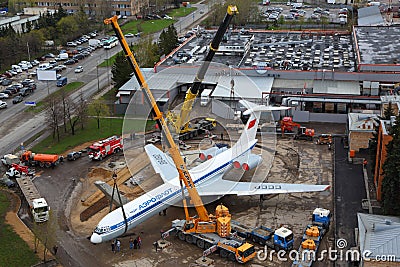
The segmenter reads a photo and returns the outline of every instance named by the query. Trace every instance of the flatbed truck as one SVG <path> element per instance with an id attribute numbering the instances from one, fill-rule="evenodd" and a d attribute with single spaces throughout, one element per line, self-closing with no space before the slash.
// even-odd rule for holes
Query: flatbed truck
<path id="1" fill-rule="evenodd" d="M 311 267 L 316 257 L 316 254 L 324 236 L 329 231 L 329 227 L 331 218 L 331 214 L 329 210 L 321 208 L 316 208 L 313 213 L 312 218 L 312 224 L 307 225 L 303 235 L 301 244 L 298 250 L 298 258 L 293 261 L 292 267 Z"/>
<path id="2" fill-rule="evenodd" d="M 251 228 L 241 224 L 233 220 L 231 226 L 233 232 L 234 232 L 239 236 L 250 240 L 255 243 L 257 243 L 264 246 L 265 245 L 272 249 L 276 251 L 283 250 L 288 251 L 292 249 L 293 247 L 294 240 L 292 231 L 284 227 L 280 227 L 280 228 L 276 230 L 264 226 L 260 226 L 255 228 Z"/>
<path id="3" fill-rule="evenodd" d="M 16 182 L 17 182 L 23 194 L 29 205 L 32 216 L 35 222 L 40 223 L 48 221 L 49 217 L 49 212 L 50 208 L 47 203 L 45 199 L 39 193 L 36 187 L 32 181 L 30 177 L 23 175 L 19 178 L 16 178 Z"/>

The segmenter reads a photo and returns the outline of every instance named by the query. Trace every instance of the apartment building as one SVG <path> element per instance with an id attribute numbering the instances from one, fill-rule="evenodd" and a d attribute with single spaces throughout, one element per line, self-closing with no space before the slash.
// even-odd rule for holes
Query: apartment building
<path id="1" fill-rule="evenodd" d="M 49 9 L 57 9 L 60 5 L 69 13 L 74 13 L 80 10 L 81 6 L 87 14 L 91 16 L 105 16 L 105 17 L 113 15 L 129 16 L 137 14 L 140 12 L 141 8 L 145 8 L 149 6 L 149 0 L 48 0 L 44 1 L 34 1 L 38 7 L 45 7 Z"/>

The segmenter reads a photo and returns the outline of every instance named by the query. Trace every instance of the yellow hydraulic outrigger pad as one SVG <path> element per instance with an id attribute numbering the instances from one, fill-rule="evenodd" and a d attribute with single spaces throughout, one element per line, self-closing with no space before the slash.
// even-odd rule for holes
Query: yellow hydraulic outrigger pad
<path id="1" fill-rule="evenodd" d="M 172 114 L 167 114 L 168 118 L 173 124 L 177 134 L 185 132 L 190 131 L 189 126 L 189 115 L 192 109 L 195 98 L 199 95 L 201 95 L 202 90 L 200 88 L 208 68 L 215 54 L 218 50 L 219 46 L 228 27 L 234 15 L 238 13 L 237 6 L 229 5 L 225 16 L 223 21 L 219 27 L 209 47 L 210 49 L 196 75 L 192 85 L 187 91 L 179 116 Z"/>
<path id="2" fill-rule="evenodd" d="M 140 86 L 144 91 L 146 97 L 152 108 L 152 111 L 154 118 L 161 127 L 162 132 L 165 138 L 170 154 L 179 173 L 180 182 L 185 184 L 185 185 L 201 221 L 208 222 L 210 218 L 196 189 L 193 181 L 183 159 L 180 154 L 178 147 L 175 143 L 166 122 L 163 117 L 151 92 L 138 65 L 117 21 L 119 16 L 114 16 L 111 18 L 103 20 L 105 24 L 111 24 L 122 46 L 123 50 L 126 55 Z M 186 220 L 189 221 L 189 215 L 185 199 L 183 197 L 185 210 Z"/>

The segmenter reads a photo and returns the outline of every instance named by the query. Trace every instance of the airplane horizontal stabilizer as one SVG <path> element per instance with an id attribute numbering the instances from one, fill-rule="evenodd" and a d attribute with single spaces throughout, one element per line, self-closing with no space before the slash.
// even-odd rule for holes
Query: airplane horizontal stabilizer
<path id="1" fill-rule="evenodd" d="M 177 170 L 174 164 L 172 159 L 155 146 L 153 144 L 149 144 L 144 147 L 144 148 L 156 173 L 160 174 L 161 177 L 165 183 L 178 183 L 179 181 L 178 177 L 179 175 Z"/>

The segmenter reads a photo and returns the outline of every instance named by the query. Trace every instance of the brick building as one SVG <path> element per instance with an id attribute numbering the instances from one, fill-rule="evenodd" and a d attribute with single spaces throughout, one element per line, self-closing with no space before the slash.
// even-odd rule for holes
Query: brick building
<path id="1" fill-rule="evenodd" d="M 376 119 L 378 118 L 377 114 L 353 113 L 348 113 L 348 130 L 349 150 L 353 150 L 358 153 L 360 149 L 367 149 L 369 146 L 369 140 L 373 137 L 374 127 L 376 123 Z"/>

